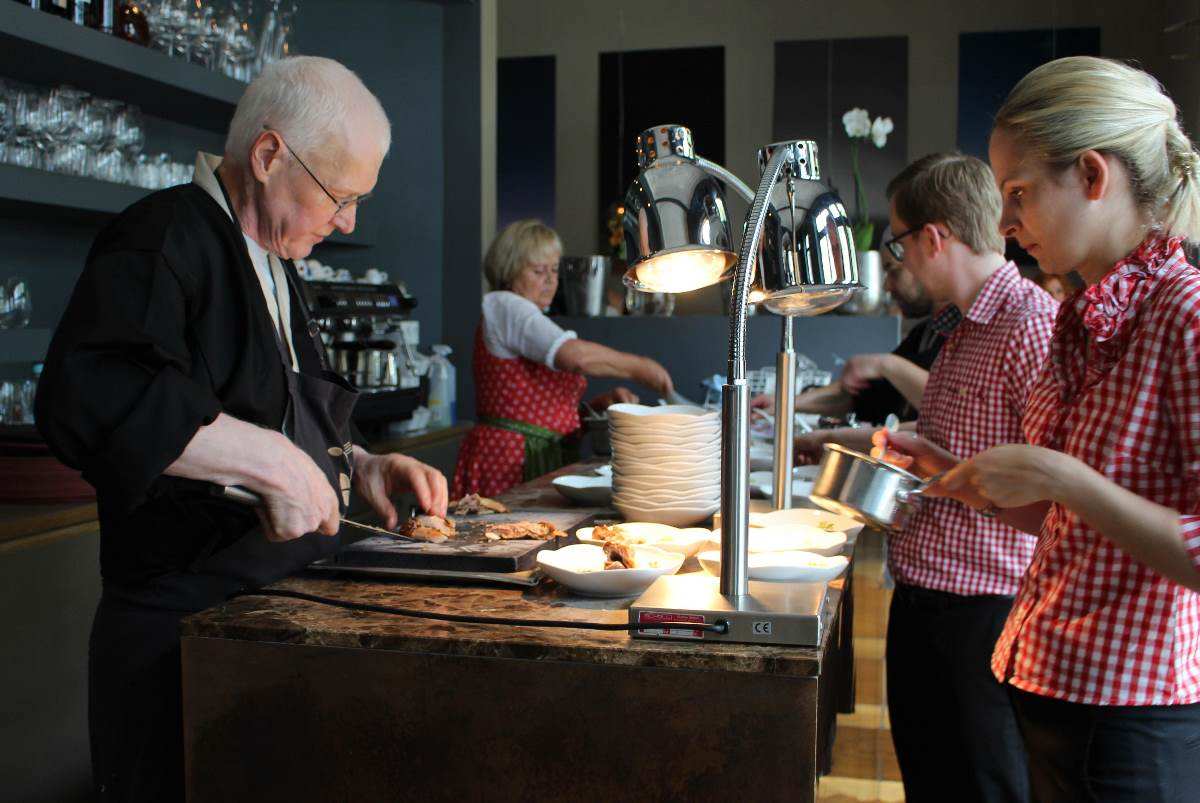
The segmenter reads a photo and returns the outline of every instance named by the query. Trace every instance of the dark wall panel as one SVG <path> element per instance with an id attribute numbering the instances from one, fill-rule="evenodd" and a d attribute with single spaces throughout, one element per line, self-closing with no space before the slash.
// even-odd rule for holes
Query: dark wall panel
<path id="1" fill-rule="evenodd" d="M 776 42 L 775 51 L 775 82 L 773 140 L 810 139 L 818 141 L 824 179 L 832 184 L 853 213 L 855 200 L 850 158 L 850 141 L 843 128 L 842 115 L 853 107 L 866 108 L 872 117 L 891 117 L 895 127 L 883 149 L 878 149 L 868 140 L 859 144 L 859 159 L 869 215 L 876 224 L 876 239 L 887 220 L 886 184 L 907 162 L 908 94 L 908 37 L 865 38 Z"/>
<path id="2" fill-rule="evenodd" d="M 1065 29 L 970 33 L 959 34 L 959 59 L 958 146 L 964 152 L 987 160 L 987 141 L 995 114 L 1009 92 L 1024 75 L 1036 67 L 1056 58 L 1073 55 L 1100 55 L 1100 28 L 1066 28 Z"/>
<path id="3" fill-rule="evenodd" d="M 497 162 L 498 230 L 517 220 L 535 217 L 554 227 L 555 189 L 555 56 L 540 56 L 523 58 L 500 58 L 497 67 Z"/>
<path id="4" fill-rule="evenodd" d="M 356 0 L 351 9 L 341 0 L 310 0 L 302 4 L 297 17 L 296 52 L 333 57 L 354 70 L 381 101 L 392 123 L 392 148 L 382 167 L 375 194 L 360 214 L 360 226 L 371 235 L 375 247 L 361 250 L 326 245 L 314 256 L 337 267 L 347 267 L 357 275 L 372 267 L 387 272 L 392 280 L 403 280 L 419 301 L 414 316 L 421 323 L 421 346 L 440 341 L 442 329 L 443 200 L 444 194 L 443 131 L 443 8 L 435 4 L 389 0 Z"/>
<path id="5" fill-rule="evenodd" d="M 661 362 L 671 374 L 675 385 L 682 394 L 698 402 L 704 397 L 699 381 L 714 374 L 725 375 L 727 368 L 729 321 L 725 316 L 691 315 L 671 317 L 636 316 L 617 318 L 555 318 L 559 326 L 576 331 L 580 337 L 600 342 L 613 348 L 645 355 Z M 842 361 L 858 354 L 892 351 L 899 341 L 899 319 L 895 317 L 824 315 L 794 320 L 795 350 L 812 358 L 821 369 L 840 375 Z M 779 346 L 782 319 L 773 315 L 755 315 L 748 319 L 746 351 L 748 369 L 774 367 Z M 628 386 L 646 402 L 654 401 L 655 393 L 625 381 L 597 379 L 589 381 L 588 394 L 595 395 L 618 385 Z"/>
<path id="6" fill-rule="evenodd" d="M 599 207 L 603 213 L 620 200 L 637 171 L 633 147 L 636 135 L 645 129 L 663 123 L 677 123 L 691 128 L 698 154 L 719 163 L 725 162 L 725 53 L 722 47 L 600 53 L 600 148 Z M 595 221 L 597 245 L 603 245 L 602 220 Z"/>

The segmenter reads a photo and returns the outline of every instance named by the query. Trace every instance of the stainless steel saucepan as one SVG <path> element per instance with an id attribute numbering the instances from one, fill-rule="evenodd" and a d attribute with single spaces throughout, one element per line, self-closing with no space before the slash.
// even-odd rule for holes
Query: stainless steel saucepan
<path id="1" fill-rule="evenodd" d="M 810 498 L 827 511 L 848 516 L 871 526 L 890 531 L 898 530 L 910 514 L 914 511 L 922 493 L 941 478 L 941 473 L 926 481 L 905 470 L 865 454 L 834 444 L 826 444 Z"/>

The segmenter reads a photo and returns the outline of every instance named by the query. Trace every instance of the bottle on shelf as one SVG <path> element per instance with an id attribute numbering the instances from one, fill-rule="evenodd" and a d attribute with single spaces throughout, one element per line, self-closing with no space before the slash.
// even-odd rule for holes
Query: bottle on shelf
<path id="1" fill-rule="evenodd" d="M 70 20 L 73 18 L 74 6 L 74 0 L 42 0 L 41 5 L 42 10 L 59 17 Z"/>
<path id="2" fill-rule="evenodd" d="M 452 351 L 450 345 L 436 344 L 431 347 L 434 356 L 430 360 L 428 372 L 429 382 L 429 396 L 428 407 L 431 412 L 430 426 L 450 426 L 454 423 L 456 410 L 456 370 L 448 358 Z"/>
<path id="3" fill-rule="evenodd" d="M 120 0 L 115 12 L 113 27 L 113 32 L 120 38 L 144 46 L 149 46 L 151 39 L 149 25 L 143 9 L 140 4 L 126 0 Z"/>
<path id="4" fill-rule="evenodd" d="M 113 33 L 113 25 L 115 9 L 114 0 L 74 0 L 73 21 L 78 25 L 101 31 L 108 34 Z"/>

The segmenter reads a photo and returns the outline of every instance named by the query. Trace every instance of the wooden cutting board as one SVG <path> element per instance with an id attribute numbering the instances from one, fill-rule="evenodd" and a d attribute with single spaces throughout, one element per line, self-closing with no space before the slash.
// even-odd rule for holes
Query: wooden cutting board
<path id="1" fill-rule="evenodd" d="M 574 534 L 579 528 L 590 524 L 595 517 L 595 510 L 554 509 L 475 516 L 454 516 L 458 536 L 441 543 L 412 542 L 393 539 L 383 535 L 369 537 L 346 546 L 328 564 L 334 566 L 411 568 L 474 572 L 517 572 L 534 568 L 537 552 L 543 549 L 554 549 L 578 542 Z M 545 541 L 528 540 L 488 541 L 484 535 L 487 525 L 520 521 L 547 521 L 568 534 L 567 536 Z"/>

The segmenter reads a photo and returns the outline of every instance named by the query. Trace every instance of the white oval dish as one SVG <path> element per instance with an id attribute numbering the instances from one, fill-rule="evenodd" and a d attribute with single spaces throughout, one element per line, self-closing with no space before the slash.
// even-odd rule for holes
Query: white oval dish
<path id="1" fill-rule="evenodd" d="M 657 462 L 653 461 L 617 460 L 614 469 L 614 475 L 618 477 L 638 477 L 684 479 L 709 478 L 720 475 L 720 466 L 718 461 L 704 462 L 665 461 Z"/>
<path id="2" fill-rule="evenodd" d="M 577 544 L 554 550 L 541 550 L 536 557 L 538 565 L 545 574 L 575 593 L 583 596 L 612 598 L 635 596 L 641 593 L 660 576 L 676 573 L 684 560 L 684 555 L 646 546 L 634 546 L 635 561 L 654 563 L 653 567 L 644 568 L 604 570 L 605 557 L 603 548 L 592 544 Z"/>
<path id="3" fill-rule="evenodd" d="M 611 502 L 613 490 L 612 478 L 608 476 L 567 475 L 558 477 L 552 480 L 552 486 L 560 493 L 571 501 L 583 504 L 606 505 Z"/>
<path id="4" fill-rule="evenodd" d="M 750 512 L 748 525 L 752 528 L 775 527 L 786 527 L 796 525 L 811 526 L 829 532 L 842 532 L 849 538 L 856 536 L 863 529 L 864 525 L 849 517 L 809 508 L 794 508 L 767 512 Z M 714 515 L 714 526 L 719 532 L 720 526 L 720 512 Z"/>
<path id="5" fill-rule="evenodd" d="M 794 524 L 763 527 L 752 527 L 749 531 L 749 552 L 754 553 L 793 551 L 802 551 L 825 556 L 841 555 L 847 541 L 846 533 L 837 531 L 829 532 L 810 525 Z M 721 539 L 721 529 L 711 530 L 711 541 L 719 546 Z"/>
<path id="6" fill-rule="evenodd" d="M 680 528 L 652 522 L 626 522 L 610 526 L 637 545 L 651 546 L 670 552 L 675 552 L 689 557 L 711 542 L 711 532 L 705 528 Z M 576 532 L 576 536 L 580 542 L 602 546 L 606 542 L 592 537 L 594 527 L 583 527 Z"/>
<path id="7" fill-rule="evenodd" d="M 749 555 L 748 566 L 749 579 L 780 582 L 828 582 L 843 573 L 850 562 L 843 556 L 827 556 L 796 550 L 779 552 L 753 553 Z M 721 556 L 718 549 L 698 553 L 697 558 L 707 573 L 716 576 L 720 575 Z"/>
<path id="8" fill-rule="evenodd" d="M 793 496 L 810 496 L 819 466 L 800 466 L 793 469 L 793 477 L 792 490 Z M 770 470 L 752 471 L 749 475 L 749 485 L 751 490 L 768 499 L 772 497 L 774 472 Z"/>
<path id="9" fill-rule="evenodd" d="M 656 423 L 693 423 L 699 421 L 710 421 L 714 423 L 719 422 L 719 414 L 714 410 L 706 410 L 700 407 L 688 405 L 661 405 L 653 406 L 624 403 L 619 403 L 607 407 L 607 413 L 611 421 L 627 422 L 652 420 Z"/>
<path id="10" fill-rule="evenodd" d="M 719 491 L 720 487 L 720 476 L 703 476 L 694 478 L 666 479 L 655 478 L 649 475 L 639 476 L 617 475 L 613 480 L 613 488 L 616 493 L 628 492 L 641 493 L 673 493 L 681 495 L 692 495 L 697 493 Z"/>
<path id="11" fill-rule="evenodd" d="M 691 527 L 708 520 L 719 507 L 719 502 L 701 506 L 675 506 L 657 505 L 619 500 L 614 496 L 613 504 L 626 520 L 656 522 L 682 528 Z"/>

